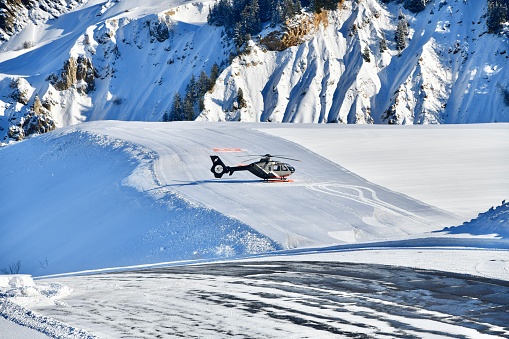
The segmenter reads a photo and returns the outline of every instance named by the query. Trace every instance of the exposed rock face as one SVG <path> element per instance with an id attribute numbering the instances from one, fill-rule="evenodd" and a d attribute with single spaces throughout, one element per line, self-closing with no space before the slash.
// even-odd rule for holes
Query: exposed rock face
<path id="1" fill-rule="evenodd" d="M 74 86 L 79 92 L 85 94 L 95 89 L 95 80 L 97 76 L 97 72 L 92 64 L 91 60 L 85 56 L 80 56 L 76 59 L 72 58 L 64 62 L 63 68 L 59 77 L 54 74 L 51 75 L 47 78 L 56 89 L 60 91 L 66 90 Z"/>
<path id="2" fill-rule="evenodd" d="M 8 132 L 8 136 L 12 139 L 19 141 L 24 139 L 27 136 L 34 134 L 40 134 L 48 132 L 55 129 L 56 125 L 49 112 L 43 105 L 38 97 L 36 96 L 33 107 L 29 113 L 21 119 L 19 123 L 10 127 Z"/>
<path id="3" fill-rule="evenodd" d="M 327 26 L 328 24 L 328 11 L 323 10 L 319 13 L 313 13 L 309 15 L 301 16 L 292 22 L 287 22 L 283 31 L 273 31 L 260 40 L 260 44 L 264 46 L 271 51 L 282 51 L 290 47 L 300 45 L 305 41 L 306 37 L 310 38 L 310 35 L 317 31 L 320 25 Z"/>
<path id="4" fill-rule="evenodd" d="M 159 42 L 163 42 L 167 40 L 170 36 L 170 31 L 167 23 L 160 21 L 150 21 L 149 25 L 149 29 L 151 38 L 151 42 L 154 42 L 154 39 L 158 41 Z"/>
<path id="5" fill-rule="evenodd" d="M 18 103 L 24 105 L 28 104 L 30 97 L 28 91 L 29 84 L 28 83 L 25 79 L 21 78 L 16 78 L 12 80 L 10 84 L 10 88 L 12 88 L 12 92 L 10 96 L 13 99 Z"/>
<path id="6" fill-rule="evenodd" d="M 30 0 L 6 0 L 1 2 L 0 3 L 0 39 L 5 40 L 11 35 L 15 33 L 18 29 L 25 25 L 22 23 L 27 20 L 27 15 L 28 11 L 32 8 L 35 2 Z"/>

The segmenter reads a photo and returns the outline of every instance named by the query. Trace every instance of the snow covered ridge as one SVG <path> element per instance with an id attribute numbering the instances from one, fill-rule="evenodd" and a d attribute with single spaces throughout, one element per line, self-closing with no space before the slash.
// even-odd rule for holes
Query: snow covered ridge
<path id="1" fill-rule="evenodd" d="M 507 195 L 507 124 L 428 126 L 351 126 L 332 124 L 287 124 L 283 128 L 278 124 L 188 122 L 158 123 L 110 121 L 96 121 L 60 129 L 0 149 L 0 185 L 4 194 L 0 195 L 0 270 L 20 261 L 20 272 L 37 276 L 97 269 L 169 262 L 231 258 L 286 249 L 350 244 L 425 237 L 446 227 L 460 225 Z M 264 183 L 244 172 L 216 180 L 210 172 L 210 155 L 218 154 L 228 164 L 238 164 L 244 155 L 263 154 L 269 152 L 300 158 L 292 183 Z M 399 151 L 400 158 L 384 152 L 388 144 L 391 150 L 405 144 L 405 152 Z M 385 164 L 391 164 L 400 169 L 393 180 L 377 181 L 395 170 Z M 240 152 L 216 153 L 214 149 L 236 147 Z M 395 183 L 408 189 L 401 194 Z M 441 199 L 434 199 L 438 186 Z M 382 144 L 381 150 L 374 147 L 373 142 Z M 477 161 L 487 166 L 474 165 Z"/>
<path id="2" fill-rule="evenodd" d="M 77 6 L 88 0 L 74 0 L 56 1 L 52 0 L 26 1 L 15 0 L 13 1 L 3 1 L 0 7 L 2 9 L 0 17 L 0 46 L 12 36 L 20 32 L 29 24 L 37 25 L 42 22 L 59 17 L 61 15 L 71 10 Z M 23 43 L 22 48 L 30 48 L 34 42 L 28 40 Z"/>
<path id="3" fill-rule="evenodd" d="M 451 234 L 461 234 L 484 235 L 492 234 L 500 238 L 505 239 L 509 239 L 509 203 L 504 200 L 500 206 L 490 208 L 490 210 L 479 214 L 478 217 L 459 226 L 453 227 L 448 227 L 444 229 L 445 232 Z"/>
<path id="4" fill-rule="evenodd" d="M 21 126 L 23 117 L 32 111 L 37 96 L 58 128 L 84 121 L 109 119 L 159 121 L 171 111 L 175 93 L 183 94 L 192 77 L 198 78 L 202 71 L 209 75 L 214 64 L 220 65 L 221 72 L 212 91 L 206 94 L 197 120 L 228 120 L 290 122 L 386 123 L 406 124 L 496 122 L 509 121 L 507 70 L 504 66 L 508 61 L 507 36 L 486 33 L 486 1 L 430 1 L 419 14 L 411 13 L 395 2 L 384 4 L 377 0 L 345 1 L 334 11 L 326 11 L 327 19 L 303 38 L 301 44 L 281 51 L 267 51 L 260 41 L 274 30 L 268 26 L 248 43 L 251 51 L 230 59 L 235 46 L 224 34 L 223 28 L 207 25 L 207 13 L 213 2 L 184 2 L 167 0 L 138 3 L 126 1 L 90 1 L 75 7 L 74 1 L 57 17 L 48 20 L 42 17 L 18 32 L 2 45 L 0 61 L 0 139 L 6 139 L 12 126 Z M 399 51 L 395 39 L 398 24 L 403 18 L 409 23 L 408 36 L 403 38 L 406 48 Z M 241 89 L 243 94 L 243 106 L 235 105 Z M 66 62 L 72 64 L 74 59 L 77 67 L 64 67 Z M 20 50 L 26 40 L 31 43 Z"/>

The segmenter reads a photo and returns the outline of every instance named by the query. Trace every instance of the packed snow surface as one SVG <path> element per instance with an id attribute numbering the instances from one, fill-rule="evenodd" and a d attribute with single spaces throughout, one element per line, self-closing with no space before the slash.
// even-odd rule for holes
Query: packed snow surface
<path id="1" fill-rule="evenodd" d="M 508 336 L 507 311 L 509 282 L 443 272 L 420 270 L 375 264 L 354 263 L 322 260 L 319 254 L 315 258 L 294 256 L 289 262 L 272 258 L 268 261 L 235 262 L 144 270 L 54 279 L 36 282 L 40 288 L 71 286 L 73 293 L 53 304 L 30 304 L 30 298 L 18 298 L 17 302 L 57 321 L 86 329 L 95 335 L 104 338 L 134 337 L 138 338 L 173 337 L 233 337 L 265 338 L 269 337 L 316 338 L 354 337 L 361 336 L 367 338 L 424 337 L 443 338 L 459 336 L 466 338 L 499 338 Z M 69 331 L 67 337 L 93 339 L 92 335 L 77 335 L 87 332 Z"/>
<path id="2" fill-rule="evenodd" d="M 370 126 L 342 128 L 323 127 L 319 130 L 300 127 L 265 129 L 268 133 L 293 141 L 375 183 L 459 215 L 464 220 L 473 219 L 478 213 L 498 205 L 507 198 L 509 187 L 508 156 L 499 151 L 509 149 L 508 124 L 481 124 L 465 125 L 444 125 L 439 128 L 431 126 L 407 126 L 403 128 L 394 128 L 390 126 Z"/>

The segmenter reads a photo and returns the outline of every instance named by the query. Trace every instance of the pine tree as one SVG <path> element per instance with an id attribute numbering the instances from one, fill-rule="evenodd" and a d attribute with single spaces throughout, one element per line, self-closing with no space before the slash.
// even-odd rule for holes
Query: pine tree
<path id="1" fill-rule="evenodd" d="M 223 26 L 227 28 L 231 26 L 233 18 L 232 7 L 228 0 L 221 0 L 215 4 L 210 10 L 207 19 L 208 25 Z"/>
<path id="2" fill-rule="evenodd" d="M 259 12 L 260 22 L 266 22 L 270 21 L 271 17 L 271 11 L 270 0 L 258 0 L 259 4 Z"/>
<path id="3" fill-rule="evenodd" d="M 333 10 L 337 9 L 338 4 L 338 0 L 312 0 L 311 5 L 312 3 L 311 7 L 316 13 L 320 13 L 323 10 Z"/>
<path id="4" fill-rule="evenodd" d="M 198 89 L 196 79 L 194 74 L 193 74 L 187 86 L 186 87 L 186 97 L 189 96 L 190 100 L 194 103 L 198 97 Z"/>
<path id="5" fill-rule="evenodd" d="M 247 106 L 246 101 L 245 101 L 243 92 L 242 88 L 239 88 L 238 91 L 237 95 L 237 99 L 236 101 L 238 109 L 239 109 L 243 108 Z"/>
<path id="6" fill-rule="evenodd" d="M 236 46 L 239 50 L 242 47 L 247 40 L 246 34 L 245 27 L 241 22 L 237 22 L 237 24 L 235 25 L 233 37 Z"/>
<path id="7" fill-rule="evenodd" d="M 398 23 L 395 36 L 397 50 L 401 53 L 406 47 L 407 39 L 407 37 L 409 33 L 409 27 L 408 22 L 404 16 L 402 16 Z"/>
<path id="8" fill-rule="evenodd" d="M 386 41 L 385 35 L 382 31 L 381 34 L 381 36 L 379 44 L 380 51 L 383 52 L 387 50 L 388 50 L 387 39 Z"/>
<path id="9" fill-rule="evenodd" d="M 488 0 L 487 25 L 489 32 L 493 33 L 498 32 L 501 28 L 503 23 L 509 21 L 509 0 Z"/>
<path id="10" fill-rule="evenodd" d="M 302 5 L 300 1 L 301 0 L 296 0 L 295 3 L 294 14 L 296 15 L 301 14 L 302 10 Z"/>
<path id="11" fill-rule="evenodd" d="M 176 92 L 174 96 L 172 105 L 169 116 L 169 121 L 179 121 L 183 120 L 183 109 L 182 105 L 183 105 L 181 97 L 179 93 L 180 92 Z"/>
<path id="12" fill-rule="evenodd" d="M 405 0 L 404 7 L 409 10 L 415 13 L 418 13 L 425 9 L 426 4 L 431 1 L 429 0 Z"/>
<path id="13" fill-rule="evenodd" d="M 210 79 L 210 86 L 209 90 L 212 89 L 218 77 L 220 72 L 219 67 L 217 64 L 218 63 L 214 63 L 211 68 Z"/>
<path id="14" fill-rule="evenodd" d="M 258 0 L 251 0 L 249 5 L 244 9 L 244 13 L 247 15 L 246 26 L 246 31 L 251 34 L 257 34 L 261 29 L 260 11 L 259 4 Z"/>
<path id="15" fill-rule="evenodd" d="M 204 110 L 204 97 L 206 93 L 210 88 L 211 87 L 210 82 L 211 81 L 203 69 L 198 79 L 197 85 L 198 89 L 198 109 L 200 112 Z"/>
<path id="16" fill-rule="evenodd" d="M 194 73 L 186 87 L 185 95 L 183 101 L 182 107 L 183 111 L 182 115 L 184 120 L 190 120 L 188 121 L 194 120 L 195 114 L 195 108 L 198 104 L 199 92 L 197 82 Z"/>
<path id="17" fill-rule="evenodd" d="M 284 0 L 283 11 L 283 15 L 284 21 L 293 17 L 295 12 L 295 5 L 293 1 L 294 0 Z"/>
<path id="18" fill-rule="evenodd" d="M 210 80 L 204 70 L 202 70 L 198 79 L 197 85 L 198 87 L 198 96 L 201 97 L 210 89 Z"/>
<path id="19" fill-rule="evenodd" d="M 183 109 L 182 116 L 182 120 L 185 120 L 190 121 L 194 120 L 195 113 L 194 106 L 194 101 L 192 97 L 192 93 L 188 92 L 184 98 L 183 102 L 182 111 Z"/>
<path id="20" fill-rule="evenodd" d="M 282 12 L 282 8 L 280 0 L 270 0 L 270 10 L 271 16 L 270 20 L 271 22 L 271 26 L 274 27 L 281 23 L 282 23 L 282 17 L 283 19 Z"/>
<path id="21" fill-rule="evenodd" d="M 367 62 L 370 62 L 371 61 L 370 56 L 370 51 L 367 45 L 366 44 L 363 50 L 362 55 L 363 59 Z"/>

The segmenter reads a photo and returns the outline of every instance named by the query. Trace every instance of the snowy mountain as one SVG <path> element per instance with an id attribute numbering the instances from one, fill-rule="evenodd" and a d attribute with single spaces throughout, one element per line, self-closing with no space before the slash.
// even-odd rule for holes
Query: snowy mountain
<path id="1" fill-rule="evenodd" d="M 90 120 L 129 120 L 160 121 L 166 118 L 211 121 L 334 122 L 347 123 L 414 124 L 493 122 L 509 121 L 507 70 L 507 35 L 487 33 L 486 19 L 487 5 L 485 1 L 430 1 L 420 13 L 410 12 L 399 0 L 385 4 L 376 0 L 344 1 L 334 10 L 325 10 L 318 14 L 307 10 L 282 26 L 265 22 L 260 33 L 251 37 L 242 53 L 237 52 L 235 44 L 222 26 L 210 26 L 206 18 L 214 2 L 146 1 L 142 5 L 134 1 L 92 1 L 85 2 L 39 2 L 26 7 L 13 6 L 10 10 L 23 14 L 10 17 L 12 21 L 2 33 L 0 61 L 0 118 L 1 138 L 21 139 L 27 135 Z M 186 116 L 171 117 L 176 92 L 185 98 L 189 84 L 202 84 L 200 77 L 214 82 L 197 91 L 202 96 Z M 398 26 L 402 20 L 408 23 L 407 34 L 396 41 Z M 213 76 L 215 66 L 219 73 Z"/>
<path id="2" fill-rule="evenodd" d="M 495 338 L 508 337 L 507 315 L 509 276 L 509 202 L 509 140 L 507 52 L 508 28 L 502 11 L 498 21 L 491 21 L 495 9 L 509 10 L 506 0 L 327 0 L 229 1 L 134 0 L 10 0 L 0 3 L 0 215 L 0 336 L 15 338 L 173 337 L 177 336 L 306 337 L 442 337 Z M 227 165 L 245 164 L 268 153 L 283 155 L 296 169 L 289 181 L 263 181 L 244 170 L 214 179 L 210 155 L 220 156 Z M 271 124 L 265 122 L 317 122 L 312 124 Z M 383 124 L 424 124 L 429 126 L 379 126 Z"/>

